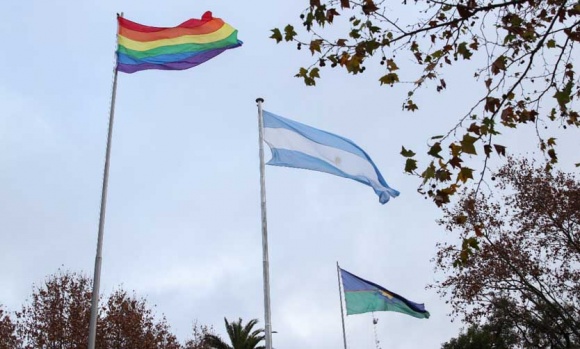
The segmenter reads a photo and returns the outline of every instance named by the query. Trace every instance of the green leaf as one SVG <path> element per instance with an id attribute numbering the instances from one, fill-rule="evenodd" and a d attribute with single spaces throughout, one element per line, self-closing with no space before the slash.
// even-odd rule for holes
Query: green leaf
<path id="1" fill-rule="evenodd" d="M 271 30 L 273 34 L 269 37 L 271 38 L 275 40 L 276 40 L 277 43 L 279 43 L 283 40 L 281 32 L 278 28 L 276 28 Z"/>
<path id="2" fill-rule="evenodd" d="M 464 215 L 461 214 L 461 215 L 455 217 L 455 223 L 462 225 L 466 223 L 468 217 Z"/>
<path id="3" fill-rule="evenodd" d="M 361 32 L 357 29 L 353 29 L 349 34 L 350 37 L 354 39 L 357 39 L 361 37 L 360 33 L 358 32 Z"/>
<path id="4" fill-rule="evenodd" d="M 575 165 L 576 167 L 580 167 L 580 163 L 576 163 Z"/>
<path id="5" fill-rule="evenodd" d="M 432 140 L 439 139 L 443 138 L 445 136 L 441 135 L 439 135 L 431 137 Z"/>
<path id="6" fill-rule="evenodd" d="M 547 41 L 546 46 L 549 48 L 555 48 L 556 46 L 556 41 L 552 39 L 551 39 Z"/>
<path id="7" fill-rule="evenodd" d="M 436 171 L 436 175 L 435 177 L 438 181 L 443 182 L 451 180 L 451 174 L 448 170 L 444 169 L 440 169 Z"/>
<path id="8" fill-rule="evenodd" d="M 317 67 L 314 68 L 310 71 L 309 76 L 314 79 L 315 78 L 320 78 L 319 72 L 319 68 L 315 68 Z"/>
<path id="9" fill-rule="evenodd" d="M 557 162 L 557 158 L 556 151 L 552 148 L 553 149 L 549 149 L 548 152 L 547 152 L 550 158 L 550 162 L 552 163 L 556 163 Z"/>
<path id="10" fill-rule="evenodd" d="M 400 154 L 405 157 L 412 157 L 416 155 L 413 151 L 409 149 L 410 150 L 405 149 L 404 146 L 403 146 Z"/>
<path id="11" fill-rule="evenodd" d="M 457 49 L 457 52 L 461 55 L 462 55 L 464 59 L 469 60 L 472 55 L 471 51 L 467 48 L 467 43 L 465 42 L 461 42 L 463 43 L 460 43 Z"/>
<path id="12" fill-rule="evenodd" d="M 405 172 L 409 173 L 413 173 L 413 171 L 417 169 L 417 160 L 409 158 L 409 159 L 406 160 L 405 167 Z"/>
<path id="13" fill-rule="evenodd" d="M 442 149 L 440 143 L 438 142 L 431 147 L 428 153 L 428 155 L 430 155 L 437 158 L 442 158 L 439 154 L 439 153 Z"/>
<path id="14" fill-rule="evenodd" d="M 425 183 L 430 179 L 435 177 L 435 167 L 433 162 L 431 162 L 431 163 L 427 168 L 421 175 L 421 176 L 424 180 L 423 183 Z"/>
<path id="15" fill-rule="evenodd" d="M 462 151 L 467 154 L 477 155 L 474 144 L 474 142 L 478 139 L 467 134 L 465 134 L 462 141 L 460 142 Z"/>
<path id="16" fill-rule="evenodd" d="M 399 82 L 399 78 L 397 74 L 395 73 L 389 73 L 380 78 L 379 80 L 381 83 L 381 85 L 386 84 L 388 84 L 392 86 L 394 83 Z"/>
<path id="17" fill-rule="evenodd" d="M 295 31 L 293 26 L 289 24 L 284 28 L 285 35 L 284 39 L 287 41 L 292 41 L 297 34 Z"/>

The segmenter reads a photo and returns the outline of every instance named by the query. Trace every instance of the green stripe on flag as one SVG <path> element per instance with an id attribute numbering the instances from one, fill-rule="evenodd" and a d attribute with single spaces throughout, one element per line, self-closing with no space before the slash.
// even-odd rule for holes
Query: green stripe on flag
<path id="1" fill-rule="evenodd" d="M 429 313 L 427 312 L 423 313 L 415 311 L 400 300 L 395 298 L 388 298 L 375 291 L 352 291 L 350 292 L 345 292 L 345 299 L 347 311 L 347 315 L 359 314 L 376 311 L 391 311 L 398 312 L 418 318 L 429 318 Z"/>

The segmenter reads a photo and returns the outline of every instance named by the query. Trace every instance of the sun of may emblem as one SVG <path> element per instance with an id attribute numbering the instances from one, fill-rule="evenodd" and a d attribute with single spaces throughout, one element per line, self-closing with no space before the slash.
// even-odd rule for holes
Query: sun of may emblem
<path id="1" fill-rule="evenodd" d="M 334 160 L 334 163 L 338 165 L 341 163 L 341 158 L 338 156 L 336 156 Z"/>

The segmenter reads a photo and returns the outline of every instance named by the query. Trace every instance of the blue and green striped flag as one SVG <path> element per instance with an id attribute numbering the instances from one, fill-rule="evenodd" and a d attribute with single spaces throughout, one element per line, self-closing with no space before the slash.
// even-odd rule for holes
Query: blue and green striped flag
<path id="1" fill-rule="evenodd" d="M 424 304 L 415 303 L 404 298 L 376 284 L 363 279 L 343 269 L 340 269 L 347 311 L 347 315 L 351 315 L 377 311 L 393 311 L 403 313 L 418 318 L 429 318 L 430 314 L 425 309 Z"/>

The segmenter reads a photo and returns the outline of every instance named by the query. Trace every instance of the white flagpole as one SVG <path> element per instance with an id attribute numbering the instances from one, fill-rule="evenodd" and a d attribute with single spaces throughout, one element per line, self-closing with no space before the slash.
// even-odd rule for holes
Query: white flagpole
<path id="1" fill-rule="evenodd" d="M 118 72 L 117 67 L 117 55 L 115 54 L 114 76 L 111 100 L 106 150 L 106 154 L 102 187 L 102 191 L 99 222 L 97 247 L 94 272 L 89 329 L 88 349 L 95 349 L 96 332 L 98 313 L 98 308 L 100 281 L 102 258 L 102 250 L 106 207 L 110 161 L 110 157 L 112 142 L 113 127 L 115 108 Z M 120 17 L 124 16 L 121 12 Z"/>
<path id="2" fill-rule="evenodd" d="M 263 130 L 263 119 L 262 104 L 265 100 L 262 98 L 257 98 L 256 101 L 258 108 L 259 143 L 260 171 L 261 203 L 261 215 L 262 237 L 263 267 L 264 297 L 265 327 L 265 339 L 266 349 L 272 349 L 272 337 L 271 318 L 270 295 L 269 270 L 268 240 L 267 229 L 265 176 L 265 168 L 263 142 L 264 141 Z"/>
<path id="3" fill-rule="evenodd" d="M 347 345 L 345 329 L 345 322 L 344 318 L 343 301 L 342 294 L 340 268 L 338 262 L 337 263 L 337 272 L 338 280 L 339 292 L 339 296 L 341 312 L 342 327 L 343 335 L 344 349 L 347 349 Z"/>

